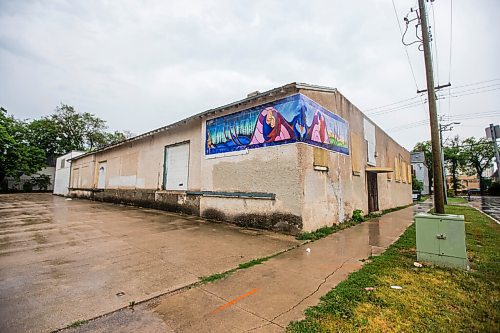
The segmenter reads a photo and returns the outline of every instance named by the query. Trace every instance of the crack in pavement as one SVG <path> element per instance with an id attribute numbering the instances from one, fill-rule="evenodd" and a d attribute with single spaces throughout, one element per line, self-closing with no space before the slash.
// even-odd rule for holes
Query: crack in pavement
<path id="1" fill-rule="evenodd" d="M 328 279 L 338 271 L 349 261 L 353 259 L 354 258 L 348 258 L 338 267 L 333 271 L 327 275 L 314 291 L 302 299 L 297 303 L 293 306 L 287 310 L 279 314 L 270 320 L 267 320 L 271 323 L 272 323 L 276 324 L 282 328 L 284 328 L 284 327 L 274 322 L 274 320 L 291 311 L 297 307 L 306 300 L 311 297 L 316 293 L 318 292 L 322 285 L 324 285 Z M 249 332 L 267 326 L 268 324 L 264 325 L 263 325 L 250 329 L 245 332 Z"/>

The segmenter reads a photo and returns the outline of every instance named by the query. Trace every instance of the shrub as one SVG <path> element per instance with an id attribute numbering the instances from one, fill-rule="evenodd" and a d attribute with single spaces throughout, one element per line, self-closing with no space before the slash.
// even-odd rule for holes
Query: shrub
<path id="1" fill-rule="evenodd" d="M 363 222 L 365 219 L 363 215 L 363 211 L 358 209 L 356 210 L 354 210 L 352 216 L 352 220 L 356 222 Z"/>

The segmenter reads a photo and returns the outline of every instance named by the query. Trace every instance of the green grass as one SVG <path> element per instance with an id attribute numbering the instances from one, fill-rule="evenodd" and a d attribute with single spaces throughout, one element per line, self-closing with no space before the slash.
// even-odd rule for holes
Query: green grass
<path id="1" fill-rule="evenodd" d="M 331 226 L 326 226 L 310 232 L 303 232 L 296 236 L 296 239 L 301 240 L 308 240 L 315 241 L 342 230 L 353 226 L 363 222 L 370 219 L 380 217 L 385 214 L 400 210 L 408 207 L 413 205 L 413 203 L 408 205 L 396 207 L 384 210 L 380 213 L 370 213 L 364 216 L 357 214 L 353 215 L 353 219 Z"/>
<path id="2" fill-rule="evenodd" d="M 71 324 L 66 327 L 68 328 L 74 328 L 84 325 L 88 323 L 88 320 L 78 320 L 76 321 Z"/>
<path id="3" fill-rule="evenodd" d="M 270 256 L 254 259 L 244 263 L 239 264 L 238 267 L 229 270 L 221 273 L 216 273 L 209 276 L 205 276 L 199 277 L 200 281 L 199 282 L 203 284 L 213 282 L 225 278 L 231 274 L 238 270 L 245 269 L 258 265 L 276 256 L 286 252 L 294 248 L 295 247 L 270 255 Z"/>
<path id="4" fill-rule="evenodd" d="M 288 332 L 498 332 L 500 325 L 500 239 L 500 226 L 487 217 L 472 208 L 460 206 L 446 206 L 446 213 L 464 215 L 466 220 L 467 248 L 471 264 L 471 271 L 433 267 L 415 268 L 412 263 L 416 260 L 415 243 L 415 225 L 411 225 L 401 238 L 381 255 L 374 258 L 360 270 L 354 273 L 321 298 L 320 304 L 308 309 L 304 320 L 291 323 L 288 327 Z M 403 290 L 392 290 L 391 285 L 403 286 Z M 375 287 L 374 291 L 365 291 L 364 287 Z"/>
<path id="5" fill-rule="evenodd" d="M 465 198 L 461 197 L 448 197 L 448 204 L 466 204 L 468 202 Z"/>
<path id="6" fill-rule="evenodd" d="M 362 222 L 359 222 L 350 220 L 342 223 L 336 224 L 332 226 L 327 226 L 323 227 L 311 232 L 303 232 L 296 236 L 296 239 L 301 240 L 309 240 L 314 241 L 325 237 L 329 235 L 339 231 L 353 226 Z"/>
<path id="7" fill-rule="evenodd" d="M 426 201 L 429 197 L 428 195 L 422 195 L 420 199 L 421 200 L 416 201 L 418 202 L 422 202 Z"/>

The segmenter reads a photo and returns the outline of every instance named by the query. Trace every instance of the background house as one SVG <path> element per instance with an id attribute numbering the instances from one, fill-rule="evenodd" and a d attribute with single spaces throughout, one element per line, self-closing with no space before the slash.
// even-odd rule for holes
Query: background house
<path id="1" fill-rule="evenodd" d="M 418 180 L 423 183 L 423 187 L 422 194 L 426 195 L 430 193 L 430 188 L 428 172 L 429 172 L 428 168 L 425 162 L 425 157 L 424 152 L 411 152 L 411 163 L 413 174 L 416 178 Z"/>

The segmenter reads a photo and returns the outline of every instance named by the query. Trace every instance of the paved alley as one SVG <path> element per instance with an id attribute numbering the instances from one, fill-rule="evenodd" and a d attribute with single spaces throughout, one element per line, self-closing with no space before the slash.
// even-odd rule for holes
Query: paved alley
<path id="1" fill-rule="evenodd" d="M 106 332 L 113 330 L 124 332 L 132 332 L 136 329 L 154 332 L 282 332 L 290 321 L 301 319 L 305 309 L 318 303 L 321 296 L 325 294 L 350 274 L 363 266 L 362 260 L 380 253 L 397 239 L 413 221 L 414 212 L 425 212 L 430 208 L 430 204 L 421 204 L 398 211 L 344 230 L 312 243 L 304 245 L 261 264 L 244 270 L 238 270 L 227 278 L 162 297 L 134 308 L 120 311 L 91 322 L 70 332 Z"/>
<path id="2" fill-rule="evenodd" d="M 209 223 L 200 218 L 153 210 L 80 200 L 69 200 L 47 194 L 0 195 L 0 332 L 47 332 L 64 327 L 76 321 L 93 318 L 126 306 L 130 303 L 148 299 L 193 283 L 200 277 L 227 270 L 255 258 L 262 257 L 293 247 L 299 243 L 293 237 L 262 231 L 249 230 L 225 224 Z"/>

